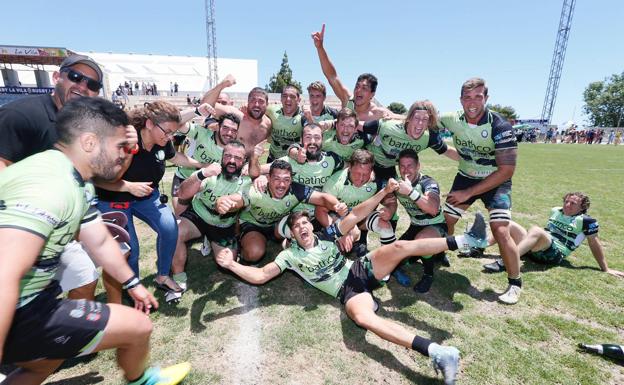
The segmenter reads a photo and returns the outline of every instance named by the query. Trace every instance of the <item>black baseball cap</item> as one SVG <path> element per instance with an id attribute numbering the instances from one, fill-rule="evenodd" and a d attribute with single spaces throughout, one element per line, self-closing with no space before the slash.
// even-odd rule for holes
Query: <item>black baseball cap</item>
<path id="1" fill-rule="evenodd" d="M 78 54 L 74 54 L 64 59 L 60 66 L 60 70 L 70 67 L 76 64 L 83 64 L 88 66 L 94 70 L 97 74 L 99 79 L 98 80 L 101 84 L 103 81 L 103 74 L 101 69 L 97 63 L 91 58 L 87 56 Z"/>

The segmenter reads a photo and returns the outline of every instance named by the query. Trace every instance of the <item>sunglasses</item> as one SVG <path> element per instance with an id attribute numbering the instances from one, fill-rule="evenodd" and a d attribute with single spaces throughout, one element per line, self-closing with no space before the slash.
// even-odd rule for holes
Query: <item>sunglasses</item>
<path id="1" fill-rule="evenodd" d="M 99 92 L 102 86 L 100 82 L 88 77 L 81 73 L 71 69 L 67 68 L 60 71 L 67 73 L 67 77 L 71 82 L 75 83 L 79 83 L 86 80 L 86 85 L 88 89 L 94 92 Z"/>

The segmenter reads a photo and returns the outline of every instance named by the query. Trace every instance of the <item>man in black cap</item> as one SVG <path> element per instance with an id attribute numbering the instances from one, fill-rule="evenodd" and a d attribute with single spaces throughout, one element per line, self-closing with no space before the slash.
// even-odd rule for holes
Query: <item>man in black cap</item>
<path id="1" fill-rule="evenodd" d="M 6 167 L 27 157 L 52 148 L 58 137 L 56 127 L 56 115 L 69 100 L 83 96 L 97 97 L 102 87 L 103 73 L 97 63 L 88 56 L 74 54 L 64 59 L 58 70 L 53 73 L 53 79 L 55 86 L 53 93 L 22 98 L 0 107 L 0 173 Z M 93 299 L 99 273 L 90 258 L 77 242 L 71 242 L 61 257 L 61 267 L 57 276 L 64 291 L 69 291 L 70 298 L 80 298 Z"/>

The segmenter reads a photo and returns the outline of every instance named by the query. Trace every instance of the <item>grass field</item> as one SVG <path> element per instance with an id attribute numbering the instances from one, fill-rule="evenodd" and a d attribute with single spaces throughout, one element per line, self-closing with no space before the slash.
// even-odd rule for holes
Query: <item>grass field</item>
<path id="1" fill-rule="evenodd" d="M 189 290 L 177 306 L 165 305 L 160 292 L 161 309 L 151 317 L 155 325 L 152 341 L 152 363 L 164 366 L 181 361 L 190 361 L 194 369 L 184 384 L 439 384 L 442 377 L 436 377 L 428 359 L 410 350 L 396 346 L 360 329 L 347 318 L 338 301 L 313 288 L 289 272 L 261 287 L 253 287 L 219 271 L 211 257 L 202 257 L 195 244 L 189 255 Z M 624 281 L 600 272 L 587 246 L 583 244 L 563 266 L 547 268 L 526 261 L 523 266 L 524 289 L 520 303 L 512 307 L 496 303 L 497 294 L 506 288 L 505 275 L 484 274 L 481 266 L 492 259 L 460 259 L 450 252 L 452 267 L 438 269 L 433 287 L 427 295 L 421 295 L 392 281 L 376 293 L 381 301 L 380 315 L 397 321 L 420 334 L 458 347 L 462 353 L 462 367 L 458 377 L 458 384 L 486 385 L 549 384 L 624 384 L 624 368 L 616 363 L 576 351 L 578 342 L 612 342 L 624 344 Z M 601 237 L 610 267 L 624 271 L 624 206 L 621 201 L 624 190 L 624 148 L 609 146 L 520 144 L 518 168 L 513 180 L 513 218 L 522 225 L 545 224 L 550 208 L 561 204 L 561 197 L 567 191 L 583 191 L 593 199 L 590 214 L 599 220 Z M 116 368 L 113 352 L 103 352 L 92 361 L 62 370 L 49 379 L 49 384 L 123 384 L 121 374 Z M 454 162 L 426 150 L 421 159 L 423 171 L 440 181 L 443 191 L 448 191 L 457 168 Z M 155 270 L 154 235 L 142 226 L 142 277 L 150 289 Z M 410 268 L 409 273 L 415 283 L 423 269 L 419 264 Z M 407 228 L 407 219 L 401 218 L 399 235 Z M 494 246 L 487 251 L 495 255 L 499 250 Z M 470 211 L 484 208 L 479 202 Z M 464 229 L 465 219 L 456 229 Z"/>

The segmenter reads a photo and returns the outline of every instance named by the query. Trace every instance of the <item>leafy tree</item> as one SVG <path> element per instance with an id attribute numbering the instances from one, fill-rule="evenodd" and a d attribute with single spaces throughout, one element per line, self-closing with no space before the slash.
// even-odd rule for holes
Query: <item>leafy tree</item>
<path id="1" fill-rule="evenodd" d="M 269 83 L 265 87 L 265 91 L 272 93 L 281 93 L 283 89 L 286 85 L 293 85 L 298 88 L 301 93 L 302 88 L 300 83 L 293 79 L 292 71 L 289 66 L 288 61 L 288 57 L 285 51 L 284 54 L 279 72 L 271 76 Z"/>
<path id="2" fill-rule="evenodd" d="M 389 110 L 396 114 L 405 114 L 407 111 L 407 109 L 403 103 L 397 102 L 391 102 L 387 107 Z"/>
<path id="3" fill-rule="evenodd" d="M 609 78 L 607 78 L 603 81 L 593 82 L 588 85 L 583 94 L 585 104 L 583 108 L 584 112 L 588 115 L 589 121 L 592 126 L 605 127 L 620 127 L 624 126 L 624 71 L 620 74 L 614 74 Z"/>
<path id="4" fill-rule="evenodd" d="M 518 119 L 518 116 L 514 108 L 510 106 L 503 106 L 499 104 L 495 104 L 495 105 L 488 104 L 487 107 L 490 110 L 497 112 L 507 119 L 513 121 Z"/>

